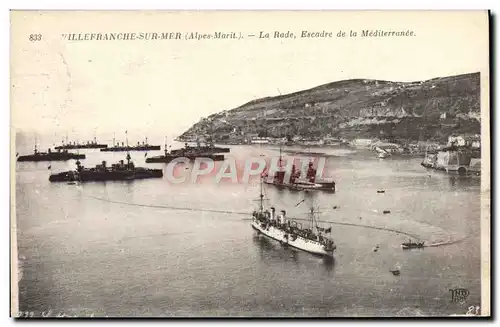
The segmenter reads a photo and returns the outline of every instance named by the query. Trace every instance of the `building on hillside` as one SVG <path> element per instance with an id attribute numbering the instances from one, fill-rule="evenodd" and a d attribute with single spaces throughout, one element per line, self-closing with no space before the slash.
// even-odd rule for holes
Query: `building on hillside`
<path id="1" fill-rule="evenodd" d="M 464 146 L 466 145 L 465 138 L 461 135 L 452 135 L 448 137 L 448 141 L 447 145 L 450 146 L 454 145 L 457 146 Z"/>
<path id="2" fill-rule="evenodd" d="M 463 146 L 475 148 L 480 148 L 481 146 L 480 135 L 475 134 L 477 135 L 455 135 L 449 136 L 447 145 L 449 146 L 453 145 L 458 146 Z"/>

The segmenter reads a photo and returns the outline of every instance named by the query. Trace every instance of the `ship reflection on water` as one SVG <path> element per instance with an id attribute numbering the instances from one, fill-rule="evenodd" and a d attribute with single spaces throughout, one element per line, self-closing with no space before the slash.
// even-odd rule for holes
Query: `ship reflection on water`
<path id="1" fill-rule="evenodd" d="M 480 178 L 478 177 L 462 176 L 449 176 L 448 180 L 449 184 L 452 188 L 456 188 L 456 187 L 460 188 L 464 188 L 476 186 L 479 184 L 480 186 Z"/>
<path id="2" fill-rule="evenodd" d="M 335 258 L 307 253 L 300 253 L 301 251 L 285 245 L 282 245 L 265 237 L 254 234 L 252 239 L 254 244 L 258 247 L 261 259 L 275 262 L 279 260 L 286 262 L 293 262 L 296 266 L 300 263 L 304 264 L 312 259 L 318 259 L 320 263 L 324 266 L 327 271 L 331 271 L 335 266 Z M 303 257 L 308 259 L 306 260 L 299 260 Z"/>

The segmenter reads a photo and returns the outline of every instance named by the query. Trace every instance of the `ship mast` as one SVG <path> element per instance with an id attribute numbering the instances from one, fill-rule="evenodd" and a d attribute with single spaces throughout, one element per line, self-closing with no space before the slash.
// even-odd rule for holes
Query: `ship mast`
<path id="1" fill-rule="evenodd" d="M 260 212 L 264 211 L 263 210 L 263 197 L 264 199 L 263 190 L 263 180 L 264 176 L 261 175 L 260 184 Z"/>
<path id="2" fill-rule="evenodd" d="M 164 151 L 166 157 L 168 153 L 167 142 L 167 136 L 165 136 L 165 146 Z"/>
<path id="3" fill-rule="evenodd" d="M 114 132 L 113 141 L 113 147 L 115 147 L 115 134 Z"/>
<path id="4" fill-rule="evenodd" d="M 315 230 L 317 226 L 315 219 L 315 215 L 314 200 L 315 199 L 311 198 L 310 216 L 311 221 L 310 219 L 311 230 L 314 234 L 315 232 Z"/>
<path id="5" fill-rule="evenodd" d="M 127 168 L 130 168 L 130 161 L 131 157 L 129 151 L 128 136 L 128 132 L 126 129 L 125 133 L 126 135 L 126 139 L 127 155 L 126 157 L 127 161 Z"/>

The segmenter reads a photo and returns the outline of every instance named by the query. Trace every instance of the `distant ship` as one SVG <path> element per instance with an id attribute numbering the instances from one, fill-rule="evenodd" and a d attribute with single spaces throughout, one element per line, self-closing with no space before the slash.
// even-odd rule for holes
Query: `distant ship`
<path id="1" fill-rule="evenodd" d="M 77 169 L 73 171 L 68 171 L 50 175 L 49 181 L 54 182 L 70 182 L 107 181 L 128 180 L 152 178 L 163 178 L 163 171 L 160 169 L 151 169 L 139 167 L 135 167 L 132 161 L 129 153 L 127 152 L 126 163 L 122 160 L 108 168 L 106 161 L 103 161 L 101 165 L 97 165 L 93 168 L 85 168 L 78 160 L 76 163 Z"/>
<path id="2" fill-rule="evenodd" d="M 420 248 L 424 248 L 424 246 L 425 242 L 414 242 L 410 240 L 407 242 L 405 242 L 401 244 L 402 249 L 409 249 Z"/>
<path id="3" fill-rule="evenodd" d="M 313 164 L 314 163 L 310 162 L 306 174 L 305 178 L 301 178 L 301 172 L 296 169 L 295 165 L 292 166 L 292 169 L 289 182 L 285 181 L 286 170 L 282 165 L 282 160 L 281 149 L 280 147 L 279 167 L 278 171 L 274 173 L 273 179 L 269 182 L 266 177 L 265 183 L 270 185 L 297 190 L 319 190 L 324 191 L 335 192 L 335 182 L 331 180 L 316 181 L 316 176 L 317 170 L 313 168 Z"/>
<path id="4" fill-rule="evenodd" d="M 172 150 L 170 152 L 171 155 L 175 155 L 184 153 L 188 152 L 195 153 L 209 154 L 222 153 L 228 153 L 230 152 L 230 148 L 221 147 L 217 147 L 211 142 L 210 141 L 207 145 L 201 146 L 199 141 L 197 141 L 197 145 L 195 146 L 191 146 L 186 142 L 184 146 L 184 148 Z"/>
<path id="5" fill-rule="evenodd" d="M 137 145 L 131 146 L 128 145 L 128 139 L 126 145 L 122 142 L 120 147 L 119 143 L 115 145 L 115 140 L 113 137 L 113 146 L 111 147 L 104 148 L 100 149 L 100 151 L 105 152 L 117 152 L 138 151 L 161 150 L 161 145 L 152 145 L 148 144 L 147 138 L 146 136 L 145 141 L 141 142 L 143 143 L 137 142 Z"/>
<path id="6" fill-rule="evenodd" d="M 210 159 L 214 161 L 222 161 L 225 159 L 224 155 L 214 154 L 212 151 L 204 152 L 201 147 L 187 147 L 180 149 L 168 151 L 167 142 L 165 139 L 165 144 L 164 155 L 157 156 L 151 157 L 146 158 L 146 163 L 168 163 L 178 158 L 187 158 L 191 160 L 195 160 L 197 158 L 206 158 Z"/>
<path id="7" fill-rule="evenodd" d="M 86 158 L 85 154 L 70 153 L 66 150 L 60 151 L 62 150 L 54 151 L 50 149 L 46 152 L 39 152 L 37 149 L 36 144 L 35 146 L 34 153 L 30 155 L 17 156 L 17 161 L 30 161 L 34 162 L 43 161 L 65 161 L 73 159 L 84 159 Z"/>
<path id="8" fill-rule="evenodd" d="M 336 248 L 334 241 L 325 235 L 330 234 L 333 228 L 322 228 L 317 225 L 317 220 L 314 215 L 315 211 L 311 207 L 310 216 L 310 228 L 304 228 L 301 223 L 286 217 L 286 211 L 282 210 L 280 215 L 277 215 L 274 207 L 271 207 L 270 210 L 264 210 L 263 204 L 262 181 L 261 177 L 260 200 L 260 206 L 259 211 L 253 211 L 251 225 L 258 235 L 262 235 L 280 242 L 281 244 L 299 249 L 311 253 L 328 257 L 332 257 Z"/>
<path id="9" fill-rule="evenodd" d="M 95 136 L 93 141 L 89 141 L 86 143 L 82 143 L 72 142 L 74 143 L 68 142 L 64 143 L 60 146 L 56 146 L 55 148 L 56 150 L 71 149 L 91 149 L 106 148 L 109 146 L 106 144 L 99 144 L 96 139 Z"/>
<path id="10" fill-rule="evenodd" d="M 480 149 L 475 150 L 468 147 L 460 147 L 453 145 L 450 146 L 437 151 L 432 151 L 426 152 L 425 157 L 422 162 L 421 165 L 427 168 L 444 171 L 451 173 L 456 173 L 463 176 L 468 175 L 480 175 L 481 169 Z"/>

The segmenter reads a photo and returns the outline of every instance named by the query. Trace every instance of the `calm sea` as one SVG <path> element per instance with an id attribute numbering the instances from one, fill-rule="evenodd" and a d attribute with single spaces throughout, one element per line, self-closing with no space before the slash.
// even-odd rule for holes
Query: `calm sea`
<path id="1" fill-rule="evenodd" d="M 281 246 L 279 243 L 256 236 L 248 219 L 258 204 L 259 185 L 257 181 L 247 184 L 215 183 L 209 177 L 197 184 L 187 183 L 172 185 L 165 178 L 124 182 L 88 183 L 79 186 L 48 182 L 49 174 L 74 168 L 74 161 L 47 163 L 16 163 L 16 198 L 19 269 L 19 305 L 21 311 L 32 311 L 36 315 L 120 316 L 403 316 L 464 314 L 469 306 L 480 305 L 480 184 L 479 178 L 461 178 L 423 169 L 420 158 L 376 159 L 373 153 L 331 148 L 312 150 L 328 154 L 326 175 L 333 177 L 338 185 L 336 194 L 297 192 L 264 187 L 267 203 L 286 210 L 289 216 L 307 218 L 308 202 L 320 207 L 320 220 L 330 221 L 337 250 L 333 261 Z M 230 155 L 240 159 L 259 155 L 272 156 L 277 154 L 276 148 L 233 146 Z M 82 150 L 88 157 L 82 162 L 88 167 L 105 160 L 110 164 L 124 157 L 125 153 L 103 153 L 96 150 Z M 411 236 L 440 246 L 404 252 L 399 245 Z M 453 303 L 450 290 L 454 288 L 466 288 L 470 293 L 465 303 Z M 136 165 L 162 168 L 163 164 L 144 164 L 144 153 L 131 153 Z M 401 274 L 395 277 L 389 270 L 399 266 Z M 28 147 L 17 150 L 23 154 L 32 150 Z M 148 156 L 162 153 L 154 150 Z"/>

